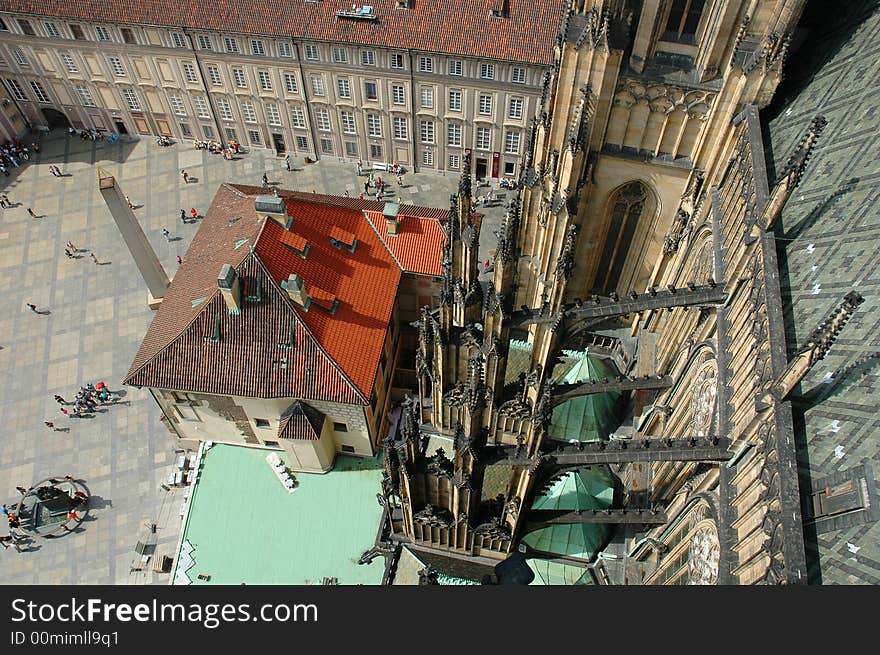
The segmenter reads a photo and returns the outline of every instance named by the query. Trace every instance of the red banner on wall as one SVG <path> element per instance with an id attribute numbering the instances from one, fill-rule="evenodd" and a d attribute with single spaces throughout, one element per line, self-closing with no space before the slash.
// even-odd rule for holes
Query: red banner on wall
<path id="1" fill-rule="evenodd" d="M 492 161 L 492 170 L 491 177 L 495 178 L 499 178 L 500 152 L 493 152 Z"/>

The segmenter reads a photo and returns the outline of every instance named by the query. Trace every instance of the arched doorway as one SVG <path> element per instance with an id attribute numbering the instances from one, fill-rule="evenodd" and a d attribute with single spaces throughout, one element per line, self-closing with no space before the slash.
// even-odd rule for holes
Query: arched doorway
<path id="1" fill-rule="evenodd" d="M 614 291 L 619 283 L 639 221 L 650 199 L 648 188 L 638 180 L 623 185 L 613 196 L 610 204 L 611 218 L 602 254 L 596 274 L 595 287 L 598 291 L 607 292 Z"/>
<path id="2" fill-rule="evenodd" d="M 64 113 L 52 108 L 43 108 L 42 111 L 49 128 L 66 128 L 70 126 L 70 122 Z"/>

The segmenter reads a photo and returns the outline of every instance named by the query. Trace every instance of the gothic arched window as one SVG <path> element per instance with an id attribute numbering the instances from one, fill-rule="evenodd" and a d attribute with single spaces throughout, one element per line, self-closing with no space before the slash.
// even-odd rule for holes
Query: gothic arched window
<path id="1" fill-rule="evenodd" d="M 607 292 L 615 290 L 625 263 L 640 217 L 644 210 L 648 195 L 647 188 L 641 183 L 636 181 L 625 185 L 617 192 L 612 207 L 611 221 L 596 277 L 596 288 Z"/>

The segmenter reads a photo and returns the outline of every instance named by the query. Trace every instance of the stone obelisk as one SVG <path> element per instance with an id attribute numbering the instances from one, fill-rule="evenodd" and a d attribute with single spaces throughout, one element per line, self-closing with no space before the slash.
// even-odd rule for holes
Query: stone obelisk
<path id="1" fill-rule="evenodd" d="M 98 172 L 99 189 L 137 266 L 148 288 L 148 304 L 153 310 L 159 306 L 170 283 L 169 279 L 160 262 L 153 248 L 149 242 L 127 201 L 124 194 L 113 176 L 100 166 Z"/>

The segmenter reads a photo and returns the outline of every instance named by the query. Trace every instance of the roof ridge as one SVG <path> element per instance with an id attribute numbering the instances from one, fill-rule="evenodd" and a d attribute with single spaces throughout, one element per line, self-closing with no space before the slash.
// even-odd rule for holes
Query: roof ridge
<path id="1" fill-rule="evenodd" d="M 361 391 L 345 373 L 333 357 L 325 349 L 309 328 L 307 324 L 297 312 L 293 302 L 288 295 L 275 281 L 271 273 L 255 249 L 253 253 L 255 260 L 266 275 L 270 283 L 278 293 L 281 298 L 284 305 L 289 311 L 311 340 L 319 352 L 328 360 L 331 365 L 340 375 L 343 379 L 354 391 L 357 396 L 362 399 L 364 404 L 368 404 L 369 400 L 364 395 Z"/>
<path id="2" fill-rule="evenodd" d="M 377 236 L 392 258 L 401 270 L 403 272 L 407 272 L 392 250 L 389 245 L 382 236 L 377 227 L 375 226 L 367 213 L 367 210 L 362 210 L 362 214 L 365 218 L 368 224 Z"/>

